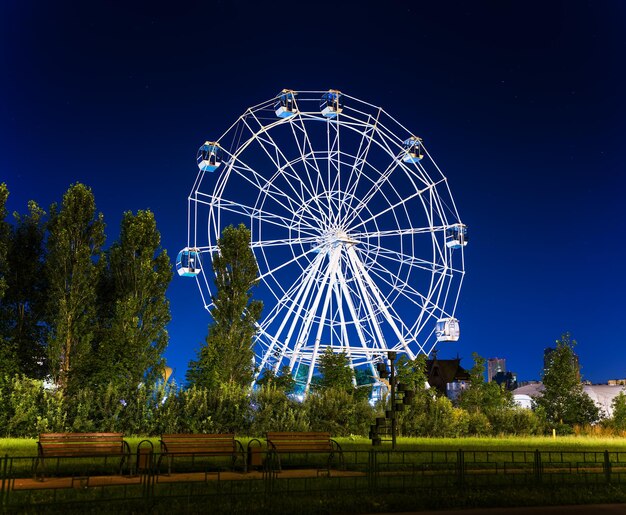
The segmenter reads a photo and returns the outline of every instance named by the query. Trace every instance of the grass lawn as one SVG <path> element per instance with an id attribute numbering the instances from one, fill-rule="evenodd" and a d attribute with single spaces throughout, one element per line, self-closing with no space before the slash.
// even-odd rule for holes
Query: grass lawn
<path id="1" fill-rule="evenodd" d="M 472 450 L 486 450 L 499 451 L 514 450 L 571 451 L 621 451 L 626 452 L 626 439 L 617 437 L 612 438 L 602 437 L 561 436 L 556 438 L 546 437 L 506 437 L 434 438 L 397 438 L 397 450 L 417 450 L 424 451 L 437 450 L 441 451 Z M 2 438 L 0 442 L 0 456 L 7 454 L 12 457 L 37 455 L 37 439 L 19 438 Z M 345 451 L 366 451 L 372 448 L 370 439 L 362 437 L 341 437 L 336 439 Z M 147 439 L 153 442 L 156 451 L 158 448 L 159 437 L 129 437 L 125 440 L 130 444 L 131 452 L 135 452 L 136 446 L 143 440 Z M 240 437 L 240 439 L 245 448 L 250 438 Z M 383 450 L 390 449 L 390 444 L 386 443 L 377 448 Z"/>

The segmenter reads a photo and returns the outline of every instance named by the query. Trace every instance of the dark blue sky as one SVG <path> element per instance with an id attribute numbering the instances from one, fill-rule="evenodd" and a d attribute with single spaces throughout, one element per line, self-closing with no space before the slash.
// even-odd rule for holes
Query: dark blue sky
<path id="1" fill-rule="evenodd" d="M 622 139 L 626 133 L 626 6 L 616 1 L 509 2 L 499 1 L 281 3 L 215 2 L 153 3 L 123 8 L 116 2 L 47 2 L 4 0 L 0 7 L 0 176 L 10 189 L 9 209 L 24 212 L 29 198 L 46 207 L 77 180 L 91 186 L 106 220 L 109 243 L 116 239 L 122 211 L 150 208 L 154 213 L 171 258 L 186 244 L 187 198 L 196 174 L 195 153 L 202 141 L 218 138 L 246 108 L 272 97 L 283 88 L 318 90 L 336 88 L 381 107 L 425 140 L 429 150 L 448 178 L 462 220 L 471 228 L 471 242 L 466 251 L 466 277 L 458 312 L 463 334 L 458 343 L 441 345 L 439 357 L 461 356 L 465 366 L 471 366 L 471 354 L 504 357 L 520 379 L 539 379 L 544 349 L 567 330 L 576 338 L 584 377 L 595 382 L 626 377 L 626 339 L 623 333 L 626 281 L 622 268 L 626 251 L 624 201 L 626 185 Z M 175 277 L 169 292 L 173 314 L 167 358 L 179 380 L 205 335 L 208 321 L 194 283 Z"/>

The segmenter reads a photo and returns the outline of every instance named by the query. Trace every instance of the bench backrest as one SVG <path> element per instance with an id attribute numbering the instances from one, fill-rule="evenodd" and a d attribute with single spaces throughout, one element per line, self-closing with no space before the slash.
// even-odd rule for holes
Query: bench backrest
<path id="1" fill-rule="evenodd" d="M 333 442 L 329 432 L 267 432 L 267 437 L 268 447 L 277 451 L 286 452 L 324 452 L 333 450 Z"/>
<path id="2" fill-rule="evenodd" d="M 165 434 L 161 436 L 161 451 L 171 453 L 186 453 L 190 454 L 197 453 L 221 453 L 236 452 L 237 448 L 234 434 Z"/>
<path id="3" fill-rule="evenodd" d="M 39 435 L 38 447 L 41 454 L 59 456 L 90 455 L 99 455 L 120 454 L 126 452 L 122 433 L 43 433 Z"/>

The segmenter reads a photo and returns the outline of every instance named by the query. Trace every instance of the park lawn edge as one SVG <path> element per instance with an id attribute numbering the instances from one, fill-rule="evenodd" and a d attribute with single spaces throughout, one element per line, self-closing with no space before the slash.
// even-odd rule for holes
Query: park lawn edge
<path id="1" fill-rule="evenodd" d="M 626 452 L 626 439 L 617 437 L 562 436 L 558 437 L 516 437 L 504 436 L 498 437 L 430 438 L 426 437 L 398 437 L 396 449 L 402 451 L 482 450 L 501 451 L 513 450 L 518 451 L 530 450 L 573 451 L 601 451 Z M 8 455 L 12 457 L 23 456 L 37 456 L 37 438 L 0 438 L 0 456 Z M 367 451 L 372 449 L 371 441 L 367 438 L 353 435 L 348 437 L 338 437 L 334 438 L 341 446 L 344 451 Z M 125 438 L 134 454 L 139 443 L 145 440 L 152 442 L 156 451 L 159 449 L 159 436 L 130 436 Z M 237 437 L 245 447 L 253 437 L 243 437 Z M 391 446 L 388 442 L 376 448 L 378 450 L 390 450 Z"/>

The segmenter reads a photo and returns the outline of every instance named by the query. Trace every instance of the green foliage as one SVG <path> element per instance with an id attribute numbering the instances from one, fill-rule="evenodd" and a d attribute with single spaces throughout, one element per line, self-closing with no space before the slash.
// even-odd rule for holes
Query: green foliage
<path id="1" fill-rule="evenodd" d="M 256 382 L 257 386 L 262 387 L 270 386 L 286 394 L 293 393 L 296 386 L 296 381 L 291 374 L 291 371 L 288 366 L 283 366 L 279 375 L 275 374 L 272 369 L 266 369 L 261 377 Z"/>
<path id="2" fill-rule="evenodd" d="M 542 381 L 544 386 L 543 394 L 536 400 L 536 405 L 542 409 L 548 422 L 553 425 L 558 424 L 571 427 L 575 424 L 590 424 L 598 421 L 600 417 L 600 412 L 591 399 L 583 390 L 577 360 L 573 349 L 576 343 L 571 337 L 569 333 L 564 333 L 557 342 L 556 348 L 550 355 L 549 362 L 544 372 Z M 563 432 L 567 428 L 561 428 Z"/>
<path id="3" fill-rule="evenodd" d="M 0 313 L 3 330 L 8 344 L 13 350 L 17 364 L 11 373 L 22 373 L 35 378 L 42 378 L 46 375 L 45 356 L 45 328 L 43 324 L 46 287 L 46 282 L 43 268 L 44 264 L 44 221 L 45 213 L 34 201 L 28 203 L 29 213 L 25 216 L 14 213 L 15 224 L 11 231 L 7 257 L 8 268 L 11 272 L 7 277 L 7 289 Z"/>
<path id="4" fill-rule="evenodd" d="M 355 389 L 355 378 L 353 370 L 349 365 L 349 359 L 345 352 L 334 352 L 332 348 L 327 347 L 324 353 L 319 356 L 318 363 L 318 369 L 320 373 L 313 385 L 315 390 L 321 390 L 330 388 L 334 388 L 349 393 L 353 393 Z"/>
<path id="5" fill-rule="evenodd" d="M 233 383 L 247 386 L 251 384 L 254 374 L 254 356 L 252 348 L 252 341 L 263 306 L 261 301 L 252 300 L 251 288 L 258 282 L 258 267 L 253 253 L 249 246 L 250 238 L 250 230 L 242 224 L 236 228 L 232 225 L 225 228 L 218 243 L 218 251 L 213 256 L 213 267 L 215 274 L 216 295 L 212 297 L 213 305 L 212 313 L 213 320 L 205 344 L 198 353 L 198 359 L 190 362 L 186 380 L 191 384 L 212 389 L 224 383 Z"/>
<path id="6" fill-rule="evenodd" d="M 250 419 L 249 387 L 232 383 L 222 385 L 215 389 L 208 389 L 197 386 L 193 386 L 181 392 L 180 407 L 180 428 L 182 432 L 246 433 L 249 427 Z"/>
<path id="7" fill-rule="evenodd" d="M 95 335 L 97 298 L 96 289 L 99 273 L 101 248 L 105 241 L 103 216 L 97 214 L 92 190 L 79 183 L 71 186 L 65 194 L 60 210 L 52 206 L 48 230 L 46 272 L 49 285 L 47 306 L 49 330 L 48 341 L 48 356 L 51 374 L 56 383 L 66 395 L 72 387 L 78 388 L 89 375 L 89 360 Z"/>
<path id="8" fill-rule="evenodd" d="M 289 398 L 285 392 L 272 384 L 261 387 L 253 393 L 251 400 L 252 414 L 251 412 L 252 420 L 250 434 L 260 436 L 269 431 L 305 431 L 309 430 L 309 422 L 306 410 L 303 404 Z"/>
<path id="9" fill-rule="evenodd" d="M 8 268 L 7 257 L 10 235 L 10 227 L 6 220 L 7 215 L 6 204 L 9 194 L 7 186 L 5 183 L 0 183 L 0 300 L 2 300 L 7 288 L 7 282 Z"/>
<path id="10" fill-rule="evenodd" d="M 156 381 L 165 365 L 162 356 L 168 342 L 167 324 L 171 318 L 166 292 L 172 277 L 171 265 L 166 251 L 160 248 L 160 236 L 153 213 L 149 211 L 139 211 L 135 216 L 130 212 L 124 213 L 119 241 L 114 244 L 108 253 L 108 267 L 104 270 L 99 296 L 101 333 L 95 360 L 92 365 L 93 375 L 92 383 L 103 384 L 109 381 L 137 386 L 141 383 Z"/>
<path id="11" fill-rule="evenodd" d="M 10 242 L 10 227 L 6 220 L 7 213 L 6 208 L 6 203 L 9 194 L 8 189 L 5 183 L 0 183 L 0 376 L 11 375 L 15 373 L 19 368 L 17 354 L 17 350 L 8 336 L 8 325 L 10 319 L 6 311 L 4 298 L 8 287 L 7 281 L 9 274 L 9 268 L 7 259 L 7 255 Z"/>
<path id="12" fill-rule="evenodd" d="M 613 412 L 612 423 L 615 428 L 622 431 L 626 430 L 626 394 L 622 391 L 613 399 L 612 404 Z"/>
<path id="13" fill-rule="evenodd" d="M 426 387 L 427 381 L 426 365 L 427 357 L 423 354 L 417 356 L 414 360 L 410 360 L 406 354 L 402 354 L 397 360 L 395 365 L 396 369 L 396 374 L 398 382 L 407 386 L 409 390 L 415 391 L 417 396 L 428 390 Z"/>
<path id="14" fill-rule="evenodd" d="M 481 412 L 488 416 L 492 413 L 513 408 L 513 403 L 512 394 L 503 387 L 494 382 L 485 383 L 485 362 L 487 361 L 476 353 L 473 353 L 474 364 L 470 372 L 470 383 L 469 388 L 462 392 L 459 398 L 459 407 L 460 407 L 471 413 Z"/>
<path id="15" fill-rule="evenodd" d="M 328 431 L 337 436 L 345 436 L 353 433 L 362 435 L 367 434 L 369 427 L 374 417 L 374 411 L 367 399 L 355 398 L 352 394 L 337 388 L 327 388 L 312 393 L 307 396 L 304 403 L 311 431 Z"/>

